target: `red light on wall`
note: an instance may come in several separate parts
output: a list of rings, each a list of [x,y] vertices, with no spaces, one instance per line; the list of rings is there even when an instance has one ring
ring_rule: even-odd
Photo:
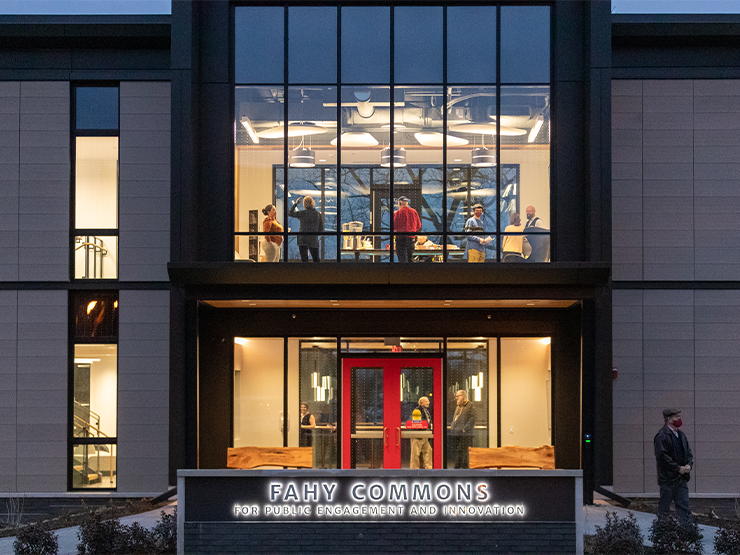
[[[617,379],[618,375],[618,369],[617,367],[613,367],[612,370],[612,379],[615,380]]]
[[[397,352],[402,352],[402,347],[400,346],[392,346],[392,352],[396,353]]]

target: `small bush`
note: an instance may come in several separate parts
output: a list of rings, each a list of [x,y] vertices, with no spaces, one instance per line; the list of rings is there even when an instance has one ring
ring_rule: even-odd
[[[595,555],[615,555],[634,554],[636,555],[644,553],[644,538],[639,529],[634,514],[630,512],[626,518],[620,519],[616,512],[607,512],[606,519],[606,526],[603,528],[596,526],[596,533],[593,540],[593,549],[592,553]]]
[[[653,544],[655,553],[660,554],[703,554],[703,548],[701,541],[703,537],[699,530],[698,525],[693,519],[678,519],[670,516],[654,520],[649,532],[649,539]]]
[[[161,520],[157,522],[153,530],[156,541],[161,553],[170,554],[176,553],[177,543],[177,510],[175,509],[174,514],[169,515],[162,511],[161,513]]]
[[[736,521],[721,525],[715,535],[714,542],[714,546],[715,552],[719,555],[740,555],[740,522]]]
[[[122,525],[117,517],[109,518],[105,511],[91,514],[89,518],[80,525],[78,551],[78,555],[154,555],[162,553],[176,553],[176,516],[161,513],[162,518],[155,526],[153,530],[148,530],[136,522],[129,526]]]
[[[15,555],[57,555],[59,550],[58,545],[58,539],[57,535],[50,531],[46,523],[39,523],[26,526],[19,529],[13,545]]]
[[[118,518],[105,518],[105,515],[101,513],[95,513],[80,524],[78,535],[79,540],[78,547],[78,555],[96,555],[119,554],[125,552],[126,542],[124,535],[124,527],[120,522]]]

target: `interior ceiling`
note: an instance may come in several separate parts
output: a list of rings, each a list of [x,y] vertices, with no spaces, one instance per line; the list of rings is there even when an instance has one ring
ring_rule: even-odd
[[[472,300],[327,300],[285,300],[281,299],[251,300],[238,299],[234,300],[205,300],[204,302],[216,308],[279,309],[301,308],[314,309],[340,308],[347,309],[472,309],[495,308],[568,308],[579,301],[573,300],[534,299]]]
[[[352,148],[388,144],[392,111],[396,148],[442,147],[443,115],[447,109],[448,147],[491,145],[497,132],[497,101],[494,88],[450,87],[445,106],[441,87],[397,87],[392,108],[387,87],[346,87],[341,104],[341,132],[343,136],[343,147]],[[549,87],[512,87],[501,98],[499,127],[502,137],[501,144],[528,146],[549,145],[549,133],[541,130],[549,128],[550,104]],[[292,142],[311,144],[311,148],[328,148],[337,137],[337,108],[335,87],[289,87],[289,126],[288,135]],[[282,144],[284,131],[283,122],[284,94],[282,88],[266,87],[237,87],[237,146],[273,147]],[[371,145],[355,144],[346,133],[370,135],[377,143]]]

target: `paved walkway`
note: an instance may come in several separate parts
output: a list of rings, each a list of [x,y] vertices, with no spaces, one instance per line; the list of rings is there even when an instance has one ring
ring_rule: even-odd
[[[123,517],[120,520],[123,525],[130,525],[136,522],[145,527],[151,529],[161,518],[161,511],[172,515],[178,503],[174,502],[162,508],[144,513]],[[60,529],[53,531],[58,535],[59,555],[76,555],[79,541],[77,534],[79,526]],[[5,538],[0,538],[0,555],[13,555],[13,543],[16,537],[9,537]]]
[[[613,506],[600,499],[595,499],[593,506],[583,506],[584,516],[585,534],[593,535],[596,531],[596,526],[605,526],[607,512],[616,512],[620,518],[626,517],[630,510]],[[173,513],[177,503],[175,502],[160,509],[141,514],[124,517],[120,519],[122,524],[131,525],[134,521],[148,528],[152,528],[160,518],[160,513],[163,509],[168,515]],[[71,527],[54,531],[58,535],[60,555],[76,555],[78,541],[77,532],[79,527]],[[713,542],[717,528],[715,527],[701,525],[700,528],[704,536],[703,541],[705,555],[710,555],[714,553]],[[647,539],[648,531],[655,517],[651,514],[633,511],[643,536]],[[0,538],[0,555],[13,555],[13,542],[16,538],[10,537],[8,538]]]
[[[629,510],[611,505],[603,500],[595,499],[593,506],[584,506],[584,521],[585,534],[590,535],[595,534],[597,525],[603,528],[606,523],[606,512],[616,512],[620,518],[628,517]],[[632,511],[636,519],[641,532],[645,538],[646,545],[652,545],[647,539],[650,527],[655,519],[655,515],[642,512]],[[703,535],[704,555],[712,555],[714,552],[713,543],[717,527],[701,525],[699,527]]]

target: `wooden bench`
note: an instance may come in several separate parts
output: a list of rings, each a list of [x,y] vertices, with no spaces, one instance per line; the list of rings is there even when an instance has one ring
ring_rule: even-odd
[[[248,447],[229,448],[227,454],[227,468],[242,469],[250,469],[263,466],[271,466],[301,468],[313,468],[313,462],[312,447],[260,447],[246,446]]]
[[[554,446],[547,445],[539,447],[508,446],[497,448],[469,448],[469,468],[474,469],[497,468],[526,468],[555,469]]]

